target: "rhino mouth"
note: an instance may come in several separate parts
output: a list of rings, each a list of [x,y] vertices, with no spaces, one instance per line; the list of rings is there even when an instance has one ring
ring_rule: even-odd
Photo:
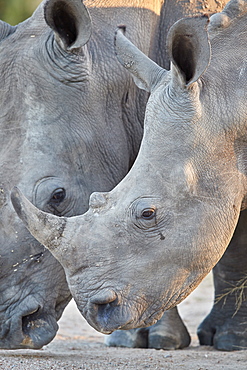
[[[100,293],[96,296],[92,297],[89,301],[85,311],[81,312],[91,326],[98,331],[104,334],[110,334],[116,330],[129,330],[134,328],[147,327],[156,323],[163,315],[163,309],[155,310],[146,309],[140,305],[137,305],[140,309],[126,303],[117,293],[108,290]],[[155,313],[150,314],[150,311]]]
[[[131,312],[123,312],[121,306],[113,310],[108,304],[108,307],[103,308],[104,312],[98,310],[97,314],[93,314],[90,311],[86,318],[87,320],[92,327],[98,331],[104,334],[110,334],[116,330],[128,330],[136,328],[141,328],[148,327],[155,324],[163,315],[163,311],[157,312],[151,316],[142,315],[146,317],[139,318],[132,315]]]

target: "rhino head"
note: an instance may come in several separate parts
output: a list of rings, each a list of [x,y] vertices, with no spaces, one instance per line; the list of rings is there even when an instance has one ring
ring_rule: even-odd
[[[85,6],[79,1],[64,1],[48,0],[41,4],[31,18],[16,26],[11,26],[0,20],[0,128],[1,132],[0,147],[0,289],[0,348],[12,349],[19,348],[39,348],[51,341],[57,332],[58,326],[57,322],[61,316],[64,309],[71,298],[63,268],[50,252],[34,239],[14,214],[10,198],[10,190],[17,183],[32,201],[42,209],[57,214],[76,214],[80,211],[75,201],[75,184],[77,180],[73,179],[73,172],[68,170],[70,158],[66,156],[66,151],[75,154],[76,150],[66,150],[64,144],[70,141],[58,131],[68,119],[61,108],[70,95],[68,86],[70,77],[66,64],[72,65],[73,56],[89,40],[91,32],[91,19]],[[74,123],[75,119],[71,113],[70,120]],[[52,154],[56,146],[56,154]]]
[[[14,215],[10,197],[11,189],[16,182],[32,201],[42,209],[57,214],[77,214],[80,210],[74,201],[75,183],[72,170],[66,172],[70,159],[66,156],[65,141],[69,144],[69,139],[59,133],[59,129],[68,120],[61,108],[70,94],[69,81],[75,77],[70,75],[67,64],[73,65],[73,57],[89,40],[91,33],[91,19],[87,9],[79,0],[67,1],[48,0],[43,2],[29,19],[15,27],[0,21],[0,53],[1,57],[0,68],[0,117],[1,143],[0,156],[1,160],[0,171],[0,265],[0,348],[12,349],[19,348],[39,348],[51,341],[57,332],[58,326],[57,322],[71,298],[63,268],[53,256],[40,243],[35,240]],[[71,113],[70,119],[75,125],[75,118]],[[68,151],[76,156],[76,149]],[[76,71],[75,64],[71,69]],[[56,154],[53,152],[57,144]]]
[[[121,2],[112,3],[107,7],[99,2],[91,4],[90,15],[81,0],[44,0],[30,18],[14,27],[0,21],[0,149],[0,261],[1,265],[0,280],[0,348],[39,348],[48,343],[55,335],[58,327],[57,322],[71,297],[63,268],[47,249],[34,239],[14,212],[10,198],[11,190],[16,184],[34,205],[43,211],[59,216],[74,216],[86,212],[90,194],[95,191],[109,191],[123,178],[132,165],[138,151],[143,131],[144,109],[148,94],[139,92],[128,73],[116,60],[112,39],[116,25],[122,22],[127,24],[133,38],[141,49],[148,53],[155,43],[151,45],[158,22],[158,8],[163,1],[148,1],[146,6],[130,6],[121,8]],[[139,29],[143,29],[144,37],[139,37]]]
[[[192,291],[221,258],[231,239],[241,210],[246,208],[247,171],[246,166],[246,50],[245,41],[247,2],[231,1],[223,12],[211,17],[209,23],[207,17],[183,19],[177,22],[170,30],[167,43],[171,61],[170,71],[161,68],[144,55],[118,31],[116,37],[116,50],[120,61],[132,74],[139,87],[149,90],[151,94],[146,109],[144,136],[137,159],[127,176],[109,193],[92,193],[90,200],[90,208],[85,215],[61,219],[38,210],[15,188],[12,193],[12,202],[18,214],[33,235],[52,252],[64,267],[71,291],[82,314],[93,327],[106,334],[116,330],[152,325],[159,319],[164,311],[178,304]]]

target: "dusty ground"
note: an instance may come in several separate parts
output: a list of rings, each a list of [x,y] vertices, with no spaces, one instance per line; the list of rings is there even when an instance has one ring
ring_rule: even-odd
[[[186,323],[192,337],[192,344],[188,349],[172,351],[168,351],[148,349],[109,348],[104,346],[104,336],[92,329],[80,315],[75,306],[74,302],[70,303],[59,323],[60,327],[59,332],[53,342],[42,349],[38,351],[26,350],[10,351],[0,350],[0,369],[29,370],[51,370],[108,369],[125,369],[146,370],[144,369],[187,370],[247,370],[247,351],[225,352],[220,352],[208,347],[199,347],[196,335],[196,329],[198,325],[211,308],[213,295],[212,286],[212,278],[210,274],[202,283],[179,307],[180,313]]]

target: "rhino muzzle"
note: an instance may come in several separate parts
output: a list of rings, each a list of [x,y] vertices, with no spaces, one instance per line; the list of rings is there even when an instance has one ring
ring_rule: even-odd
[[[24,348],[31,349],[38,349],[47,344],[53,339],[56,334],[58,327],[55,316],[48,313],[44,312],[40,305],[36,304],[38,305],[33,306],[31,305],[29,309],[23,311],[6,320],[1,329],[0,340],[0,348],[5,349],[20,349]]]
[[[88,301],[87,308],[86,318],[91,326],[100,332],[105,334],[109,334],[116,330],[124,328],[132,321],[132,319],[129,314],[129,311],[123,309],[123,304],[122,306],[121,299],[117,293],[110,289],[108,290],[104,290],[100,292],[95,295]]]

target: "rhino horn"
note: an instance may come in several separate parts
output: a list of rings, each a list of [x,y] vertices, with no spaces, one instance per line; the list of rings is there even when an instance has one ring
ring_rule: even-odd
[[[126,26],[119,26],[115,33],[114,43],[116,56],[121,64],[131,73],[135,83],[138,87],[149,92],[150,92],[159,80],[161,75],[167,72],[144,54],[132,43],[126,38],[124,34]]]
[[[72,50],[80,48],[87,43],[90,38],[92,30],[92,25],[91,18],[88,11],[86,7],[81,0],[48,0],[45,5],[44,10],[44,15],[46,22],[50,28],[54,31],[56,39],[60,46],[67,51],[72,51]]]
[[[51,252],[58,248],[66,223],[66,217],[59,217],[42,211],[35,207],[22,193],[17,187],[12,189],[11,196],[11,200],[14,208],[18,216],[22,220],[26,227],[30,232],[40,243],[49,248]]]
[[[243,16],[247,11],[247,1],[232,0],[228,2],[222,12],[217,13],[213,14],[210,18],[210,23],[208,29],[208,30],[211,35],[211,36],[221,30],[228,27],[232,22],[237,21],[239,17]]]
[[[172,78],[176,78],[176,84],[178,83],[183,86],[189,86],[196,81],[205,71],[210,63],[211,55],[211,48],[208,37],[207,27],[209,20],[207,16],[197,17],[180,19],[170,28],[167,39],[168,52],[172,63],[172,72],[173,70]]]
[[[231,19],[241,16],[247,12],[247,3],[246,1],[232,0],[228,2],[222,12],[222,13],[226,13]]]

